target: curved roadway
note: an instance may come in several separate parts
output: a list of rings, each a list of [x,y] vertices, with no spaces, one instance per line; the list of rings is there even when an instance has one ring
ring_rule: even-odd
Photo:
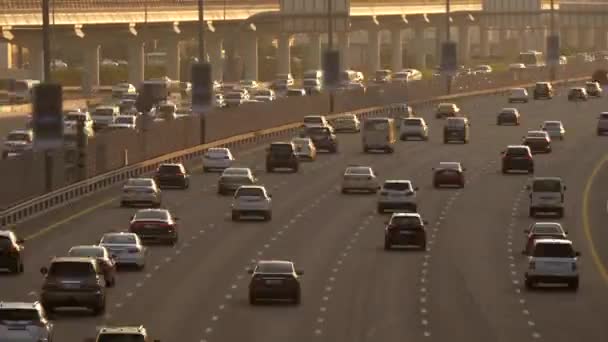
[[[241,164],[257,168],[261,181],[271,189],[275,203],[272,222],[233,223],[229,219],[230,197],[219,197],[215,192],[216,175],[195,171],[188,191],[165,191],[165,205],[181,218],[180,241],[176,247],[150,247],[146,270],[120,272],[116,288],[109,289],[108,309],[105,317],[92,317],[77,311],[56,315],[56,340],[75,341],[94,336],[96,327],[105,324],[144,324],[154,338],[169,341],[454,341],[603,341],[608,337],[606,283],[598,265],[608,264],[605,190],[608,185],[604,167],[596,176],[584,201],[583,194],[589,176],[608,147],[608,138],[595,136],[596,117],[607,101],[599,98],[581,104],[567,103],[563,91],[556,99],[515,105],[524,114],[521,127],[496,127],[496,111],[508,105],[504,96],[489,96],[458,101],[462,109],[471,116],[472,140],[468,145],[440,143],[443,121],[434,119],[431,107],[420,110],[430,125],[430,142],[400,142],[394,155],[362,154],[359,135],[340,134],[341,150],[337,155],[320,155],[317,161],[304,165],[298,174],[264,174],[263,148],[237,153]],[[554,153],[536,156],[536,175],[562,176],[567,184],[565,225],[577,249],[581,251],[581,286],[578,293],[552,289],[528,292],[523,288],[524,257],[520,254],[524,241],[523,230],[533,221],[527,217],[527,200],[523,188],[529,177],[524,175],[501,175],[499,153],[506,144],[519,143],[525,132],[550,119],[563,120],[567,131],[566,140],[554,142]],[[1,300],[34,300],[42,283],[38,270],[54,255],[63,255],[73,245],[95,243],[105,231],[127,228],[132,209],[120,209],[115,198],[117,190],[111,190],[71,207],[20,225],[17,230],[28,237],[25,274],[1,277]],[[428,252],[383,251],[383,223],[388,216],[375,214],[375,195],[340,195],[339,186],[344,167],[354,163],[374,166],[381,179],[411,179],[419,188],[419,212],[428,220]],[[302,303],[299,307],[279,305],[249,306],[247,299],[248,276],[246,270],[256,259],[279,258],[292,259],[304,270]],[[441,161],[462,161],[467,169],[467,186],[461,190],[434,190],[431,185],[431,168]],[[588,212],[588,226],[583,225],[583,212]],[[592,256],[591,245],[597,250],[597,260]]]

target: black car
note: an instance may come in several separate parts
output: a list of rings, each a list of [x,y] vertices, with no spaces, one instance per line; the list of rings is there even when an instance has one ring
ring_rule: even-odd
[[[512,146],[508,146],[506,150],[502,152],[502,173],[507,173],[514,170],[519,171],[525,171],[529,173],[534,173],[534,162],[531,150],[529,146],[519,145],[514,145]]]
[[[266,172],[274,172],[278,168],[285,168],[290,169],[294,172],[298,172],[299,168],[299,160],[295,152],[296,149],[293,143],[289,142],[276,142],[271,144],[269,148],[267,148],[266,161]]]
[[[189,186],[189,177],[190,177],[182,163],[166,164],[161,164],[156,171],[154,178],[156,182],[161,189],[171,187],[178,187],[186,190]]]
[[[470,125],[468,119],[464,117],[454,117],[452,118],[448,118],[444,127],[443,133],[444,137],[444,143],[448,143],[452,141],[458,141],[464,143],[469,143]]]
[[[24,241],[23,239],[18,239],[12,231],[4,231],[0,230],[0,268],[8,268],[9,272],[14,273],[20,273],[24,271],[23,254],[24,249],[23,245]]]
[[[551,141],[546,132],[540,131],[535,132],[529,132],[527,136],[524,137],[522,145],[529,146],[531,151],[533,154],[540,153],[550,153],[552,150]]]
[[[254,270],[248,270],[252,275],[249,287],[249,301],[251,305],[257,304],[260,299],[271,300],[291,300],[295,305],[299,305],[301,300],[301,290],[299,277],[304,273],[296,270],[293,262],[285,261],[272,260],[270,261],[259,261]]]
[[[426,234],[425,225],[427,222],[422,220],[421,216],[417,213],[394,213],[391,218],[387,223],[386,221],[384,246],[385,250],[390,250],[394,245],[409,246],[416,246],[422,250],[426,250]]]
[[[316,127],[305,127],[300,136],[303,137],[308,137],[311,139],[317,150],[325,150],[331,153],[336,153],[338,150],[338,142],[337,137],[331,127],[321,127],[323,126]]]

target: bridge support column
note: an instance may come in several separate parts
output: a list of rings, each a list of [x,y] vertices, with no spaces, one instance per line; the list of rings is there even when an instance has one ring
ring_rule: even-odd
[[[415,67],[419,69],[426,69],[426,57],[425,34],[425,27],[414,27],[414,45],[412,49],[408,49],[408,51],[413,51],[414,61]]]
[[[340,32],[337,34],[338,42],[338,47],[340,55],[341,65],[342,70],[350,69],[350,60],[349,56],[350,44],[350,37],[349,32]]]
[[[251,32],[241,35],[245,40],[243,45],[244,49],[244,78],[248,80],[258,80],[258,64],[259,60],[258,53],[258,39],[255,33]]]
[[[278,40],[278,50],[277,63],[278,65],[277,74],[286,74],[291,72],[291,66],[290,43],[290,34],[280,34]]]
[[[480,57],[482,58],[486,58],[490,56],[490,39],[489,34],[490,32],[487,27],[483,26],[479,26],[480,34]]]
[[[545,26],[535,31],[535,44],[534,49],[541,52],[545,55],[546,55],[546,43],[548,34],[548,30]]]
[[[402,36],[402,32],[401,28],[392,28],[391,31],[391,67],[393,72],[400,71],[403,67],[403,49]]]
[[[376,27],[367,31],[368,43],[368,75],[373,75],[376,70],[380,69],[380,38],[379,36],[380,32]]]
[[[84,71],[82,79],[82,84],[84,94],[91,94],[95,89],[99,87],[100,83],[100,45],[96,43],[90,44],[84,44]]]
[[[144,46],[142,41],[134,40],[129,44],[128,51],[128,61],[129,65],[128,76],[128,81],[137,87],[144,81],[145,77],[145,65]]]
[[[463,64],[465,65],[469,63],[470,59],[470,27],[467,25],[460,25],[458,28],[458,49],[457,47],[458,55],[458,64]]]
[[[12,53],[11,44],[7,42],[0,42],[0,70],[3,69],[8,69],[12,67]]]
[[[173,80],[180,80],[180,40],[176,37],[170,37],[167,43],[167,57],[165,65],[166,69],[166,73],[169,78]]]
[[[309,43],[309,54],[308,58],[309,58],[308,64],[310,70],[322,70],[321,55],[321,37],[319,33],[312,33],[308,35]]]
[[[214,36],[206,41],[207,50],[210,58],[210,62],[212,67],[212,78],[219,81],[223,80],[223,76],[224,64],[222,49],[222,39],[218,36]]]
[[[579,48],[583,50],[589,50],[593,49],[594,38],[593,36],[594,32],[593,28],[587,27],[580,27],[578,30],[578,38]]]
[[[605,50],[608,46],[607,44],[606,29],[602,28],[596,28],[594,34],[594,45],[593,45],[595,50]]]
[[[41,41],[30,41],[25,44],[28,51],[28,57],[30,73],[30,78],[37,80],[44,81],[44,76],[43,53]]]

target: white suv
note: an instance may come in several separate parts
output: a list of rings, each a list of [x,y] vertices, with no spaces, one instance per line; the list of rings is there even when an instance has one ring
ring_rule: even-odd
[[[556,213],[559,218],[563,217],[564,213],[564,194],[566,187],[560,177],[535,177],[527,188],[529,192],[530,203],[529,210],[529,217],[535,217],[540,212],[551,212]]]
[[[579,285],[578,260],[580,253],[573,250],[571,241],[560,239],[540,239],[535,241],[534,246],[528,261],[528,268],[525,274],[525,282],[526,288],[531,289],[535,287],[538,283],[566,283],[570,289],[576,291]]]
[[[414,213],[417,212],[416,192],[418,188],[413,186],[410,180],[386,180],[381,188],[377,207],[378,213],[383,213],[387,210],[403,210]]]
[[[53,337],[53,325],[48,319],[42,305],[38,302],[31,303],[17,302],[0,302],[0,341],[16,341],[31,342],[52,341]]]
[[[265,221],[270,221],[272,216],[272,203],[271,196],[263,186],[256,186],[253,185],[249,186],[242,186],[237,189],[232,206],[232,221],[238,221],[244,216],[250,215],[255,216],[262,216]]]
[[[412,137],[418,138],[422,140],[428,140],[428,126],[423,118],[415,117],[411,117],[402,119],[400,131],[400,140],[404,141]]]

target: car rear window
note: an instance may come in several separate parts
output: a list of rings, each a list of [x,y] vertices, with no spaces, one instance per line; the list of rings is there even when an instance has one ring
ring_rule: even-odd
[[[6,140],[13,141],[24,141],[31,142],[30,136],[28,134],[22,133],[9,133]]]
[[[303,121],[304,123],[313,124],[322,124],[323,122],[322,118],[320,117],[305,117]]]
[[[287,263],[262,263],[257,266],[256,272],[261,273],[291,273],[293,272],[293,268],[291,264]]]
[[[37,310],[32,308],[33,309],[0,309],[0,323],[4,321],[40,321],[40,315]]]
[[[524,148],[509,148],[506,154],[512,156],[524,156],[528,155],[528,150]]]
[[[556,234],[561,233],[561,229],[556,226],[535,226],[533,229],[533,233],[536,234]]]
[[[417,119],[405,119],[404,121],[403,119],[403,124],[407,126],[420,126],[422,125],[422,121]]]
[[[258,188],[239,188],[236,194],[236,197],[248,196],[255,197],[263,197],[264,195],[263,190]]]
[[[390,224],[396,226],[414,227],[418,227],[422,226],[422,222],[419,217],[411,216],[396,216],[391,219]]]
[[[369,175],[371,174],[371,170],[369,168],[365,167],[351,167],[346,170],[346,174],[355,175]]]
[[[167,211],[162,210],[155,210],[151,211],[140,211],[136,213],[134,218],[137,220],[167,220],[169,219],[169,215]]]
[[[438,108],[439,111],[444,112],[450,112],[454,110],[455,109],[453,105],[451,104],[440,104]]]
[[[389,129],[389,121],[387,120],[366,120],[364,126],[364,130],[369,131],[384,131]]]
[[[88,262],[54,262],[51,266],[49,271],[49,275],[53,276],[68,277],[77,277],[95,272],[94,271],[92,264]]]
[[[78,257],[94,257],[99,258],[104,257],[104,251],[100,248],[88,247],[90,248],[83,247],[81,248],[71,248],[68,254],[69,256]]]
[[[556,180],[535,180],[532,187],[532,191],[537,192],[561,192],[562,188],[562,185],[560,181]]]
[[[388,190],[403,191],[411,190],[411,186],[410,183],[404,182],[385,182],[383,186],[383,188]]]
[[[548,128],[557,128],[561,127],[561,124],[556,122],[546,122],[544,126]]]
[[[135,118],[133,117],[119,117],[115,119],[115,123],[122,124],[134,124]]]
[[[102,239],[101,243],[108,244],[135,244],[136,240],[134,236],[130,235],[105,235]]]
[[[456,127],[461,128],[465,126],[465,122],[464,120],[454,119],[448,119],[446,123],[446,126],[451,127]]]
[[[306,129],[306,133],[312,135],[329,135],[330,133],[330,132],[329,128],[323,127],[311,127]]]
[[[536,244],[533,255],[534,257],[557,258],[571,258],[575,257],[575,253],[573,250],[571,245],[562,243],[559,244],[555,243],[540,243]]]
[[[152,187],[153,185],[153,181],[148,179],[132,179],[127,182],[127,186],[142,187]]]
[[[98,116],[111,116],[114,114],[114,110],[113,110],[109,108],[97,108],[95,111],[95,115]]]
[[[273,153],[285,155],[283,154],[290,154],[293,152],[293,148],[292,145],[286,144],[273,144],[272,146],[271,144],[270,151]]]
[[[143,335],[139,334],[133,334],[121,333],[119,334],[102,334],[98,337],[97,342],[145,342],[145,339]]]
[[[247,169],[227,169],[221,174],[224,176],[247,176],[249,173]]]
[[[10,238],[2,236],[1,238],[0,236],[0,249],[4,249],[9,247],[12,246],[12,242]]]
[[[182,171],[181,166],[177,165],[161,165],[158,170],[160,174],[171,174],[182,173]]]

